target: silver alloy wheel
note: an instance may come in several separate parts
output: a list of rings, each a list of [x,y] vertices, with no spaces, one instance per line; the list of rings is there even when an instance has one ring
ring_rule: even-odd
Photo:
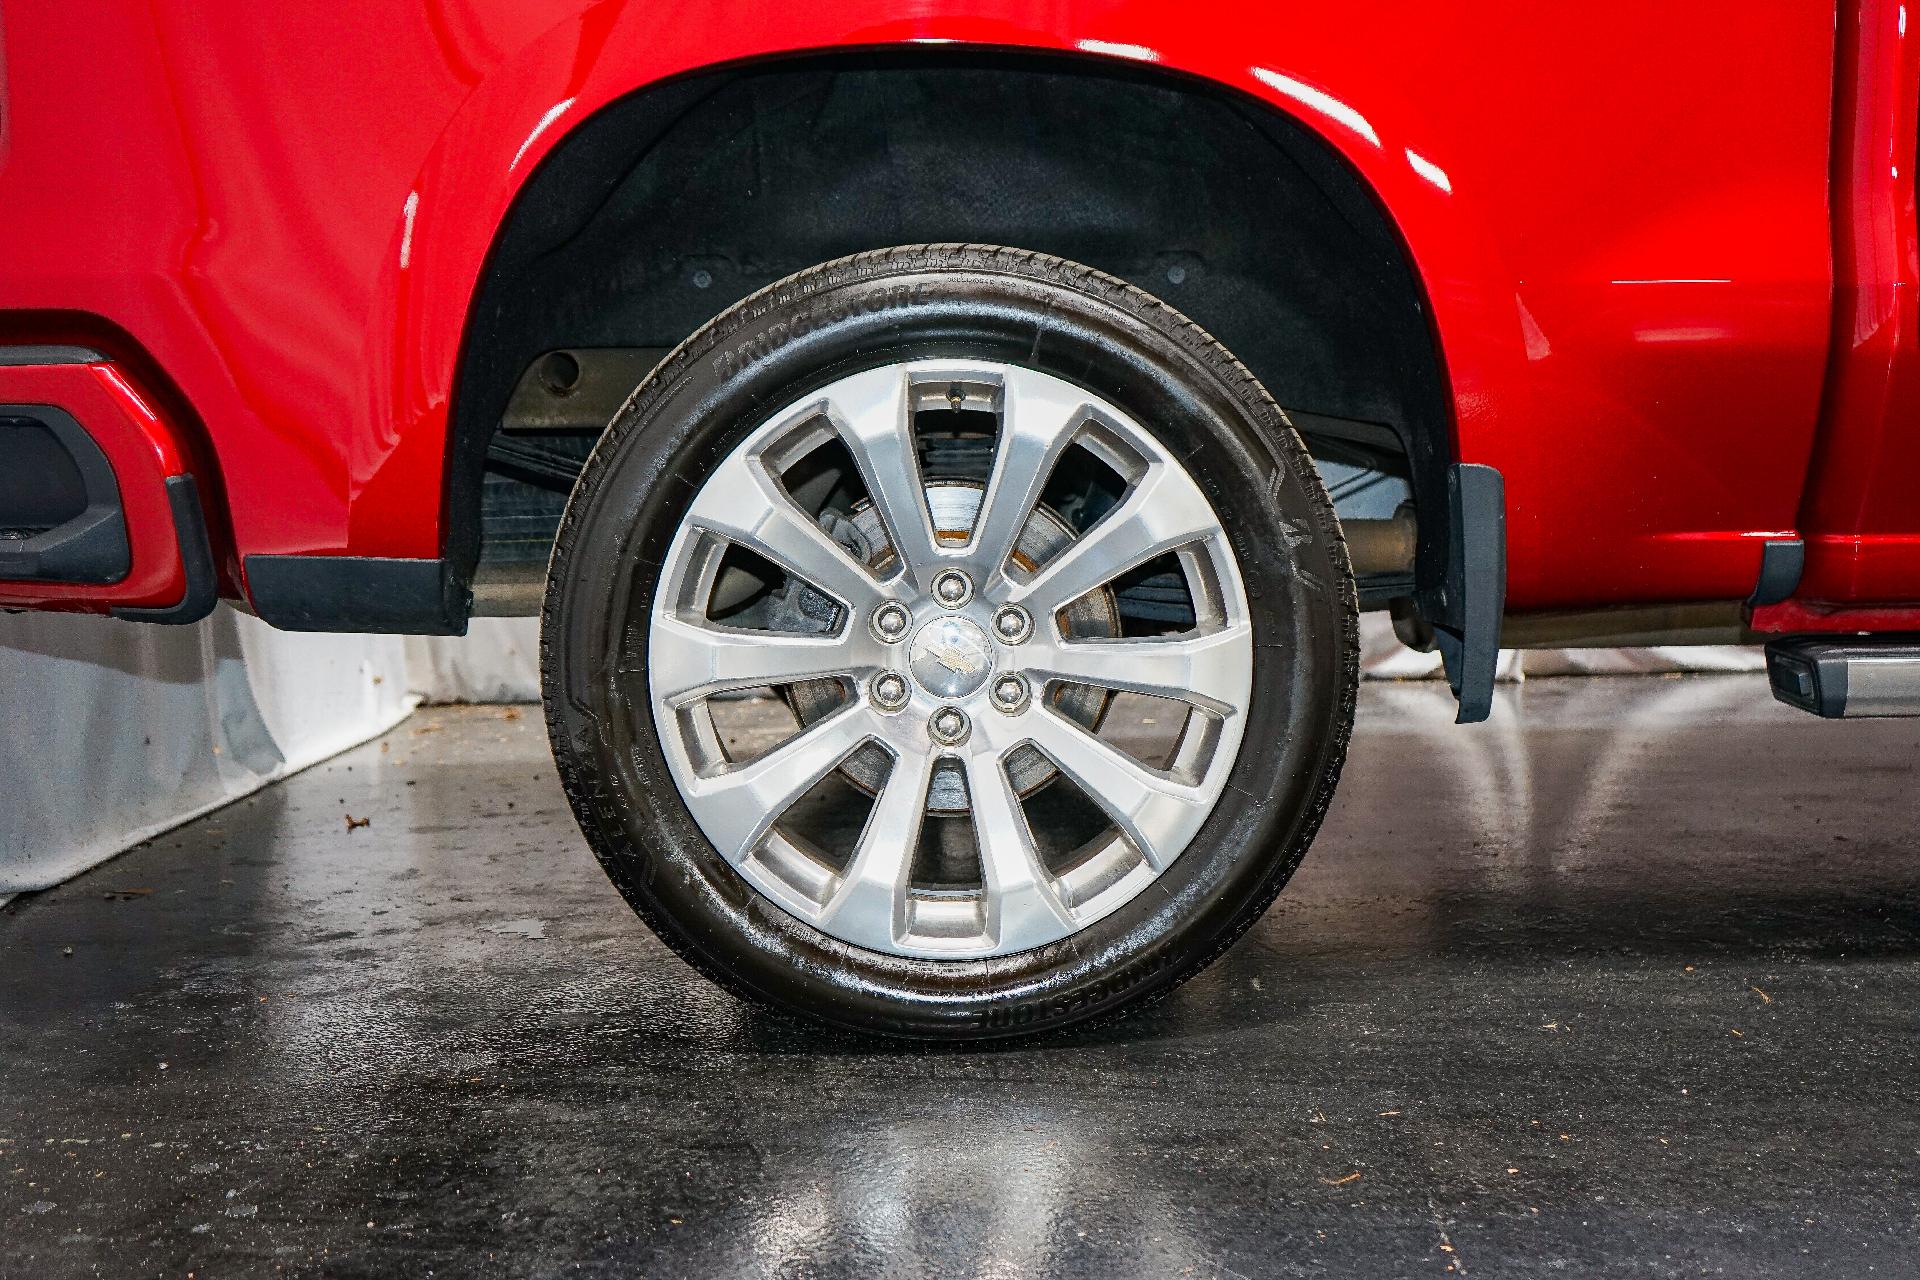
[[[650,695],[667,765],[693,818],[716,849],[754,888],[792,914],[843,942],[898,956],[953,959],[1002,955],[1056,942],[1130,902],[1180,855],[1217,803],[1239,749],[1252,684],[1253,642],[1242,578],[1218,515],[1183,466],[1155,437],[1114,406],[1056,377],[1004,364],[937,360],[892,365],[848,376],[774,414],[705,478],[670,549],[650,616],[647,668]],[[998,425],[991,471],[967,529],[936,529],[915,435],[916,413],[963,404],[992,413]],[[1193,627],[1167,636],[1085,639],[1063,632],[1059,619],[1075,602],[1168,555],[1178,562],[1192,606]],[[839,606],[831,628],[817,633],[726,626],[708,615],[727,547],[745,548]],[[718,694],[835,680],[846,690],[837,707],[759,757],[735,762],[715,731],[708,701]],[[850,455],[891,546],[864,561],[796,502],[781,479],[802,457],[836,439]],[[1055,466],[1072,445],[1085,449],[1125,482],[1107,513],[1037,566],[1017,555]],[[780,820],[824,778],[876,748],[890,760],[859,834],[833,857],[785,834]],[[914,884],[913,864],[937,771],[962,770],[980,880],[970,892],[930,890]],[[1141,761],[1067,713],[1066,690],[1085,687],[1182,703],[1185,725],[1161,768]],[[1101,810],[1109,832],[1066,862],[1041,850],[1011,774],[1035,753]],[[891,604],[907,611],[906,641],[883,639],[873,620]],[[1002,675],[1019,674],[1032,694],[1012,709],[993,697]],[[1016,606],[1032,625],[1017,643],[1006,641],[995,619]],[[875,705],[873,689],[897,690],[886,674],[904,675],[906,699],[896,710]]]

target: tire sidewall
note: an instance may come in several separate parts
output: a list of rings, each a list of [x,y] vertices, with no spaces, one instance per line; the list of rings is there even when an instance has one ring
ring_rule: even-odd
[[[1350,728],[1355,677],[1351,575],[1329,504],[1299,440],[1254,378],[1199,328],[1156,300],[1106,276],[1038,255],[936,249],[842,260],[769,288],[694,335],[635,392],[602,439],[570,504],[557,541],[542,629],[549,722],[564,784],[593,849],[628,902],[682,955],[736,992],[856,1029],[924,1037],[989,1036],[1051,1030],[1164,990],[1206,963],[1260,913],[1299,862],[1324,811]],[[682,801],[659,744],[648,698],[616,699],[610,674],[620,655],[645,654],[648,609],[673,540],[702,479],[772,413],[851,373],[891,363],[936,358],[989,359],[1050,373],[1110,401],[1155,435],[1187,468],[1219,514],[1240,568],[1254,635],[1254,688],[1239,752],[1215,809],[1181,855],[1133,900],[1067,939],[1022,953],[970,961],[915,959],[852,947],[792,916],[753,889],[708,842]]]

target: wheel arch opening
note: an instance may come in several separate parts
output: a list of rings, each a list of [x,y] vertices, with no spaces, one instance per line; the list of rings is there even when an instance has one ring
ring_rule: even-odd
[[[827,259],[895,244],[962,241],[1035,249],[1096,267],[1158,295],[1211,332],[1251,369],[1302,430],[1345,519],[1386,518],[1407,501],[1418,513],[1417,573],[1362,578],[1363,603],[1416,597],[1427,616],[1443,617],[1452,557],[1448,472],[1453,460],[1451,394],[1419,277],[1391,216],[1347,161],[1305,124],[1244,94],[1176,73],[1081,56],[941,49],[801,56],[703,72],[637,90],[577,123],[528,180],[498,232],[470,307],[453,400],[445,504],[452,572],[480,584],[479,609],[506,613],[537,591],[570,476],[593,441],[594,372],[630,387],[653,361],[714,316],[762,286]]]

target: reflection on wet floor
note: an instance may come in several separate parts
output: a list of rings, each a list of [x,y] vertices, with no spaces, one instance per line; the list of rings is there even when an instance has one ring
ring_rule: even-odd
[[[1826,724],[1773,704],[1755,677],[1538,681],[1504,691],[1491,724],[1455,728],[1445,693],[1427,685],[1369,685],[1341,795],[1314,852],[1270,914],[1220,963],[1164,1003],[1102,1032],[995,1051],[922,1054],[792,1026],[740,1005],[689,972],[632,918],[585,851],[553,779],[537,711],[481,708],[425,712],[392,734],[0,915],[0,1274],[107,1273],[507,1274],[1100,1276],[1597,1272],[1860,1275],[1909,1269],[1920,1231],[1920,723]]]

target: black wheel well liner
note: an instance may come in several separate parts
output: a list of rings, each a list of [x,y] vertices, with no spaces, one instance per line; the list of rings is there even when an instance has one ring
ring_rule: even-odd
[[[469,582],[479,561],[485,457],[518,376],[543,351],[568,347],[671,347],[740,297],[794,271],[859,250],[930,241],[998,243],[1056,254],[1110,272],[1159,295],[1216,335],[1289,410],[1389,426],[1399,440],[1420,516],[1419,593],[1424,613],[1445,621],[1454,557],[1447,475],[1453,461],[1451,397],[1430,311],[1406,244],[1370,187],[1327,142],[1285,113],[1208,80],[1075,55],[927,49],[798,55],[692,73],[627,94],[576,125],[529,178],[496,236],[468,315],[451,411],[444,499],[447,565],[455,582]]]

